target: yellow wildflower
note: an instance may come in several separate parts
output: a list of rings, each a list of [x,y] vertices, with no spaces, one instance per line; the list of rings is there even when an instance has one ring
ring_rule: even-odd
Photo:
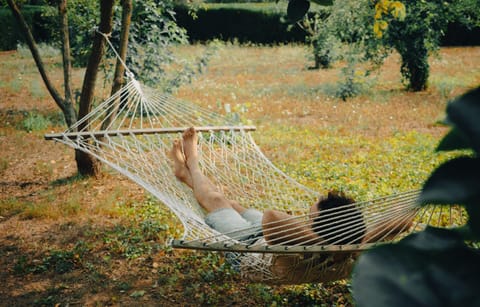
[[[390,5],[390,11],[393,17],[400,20],[404,20],[406,15],[406,10],[404,4],[398,1],[393,1]]]

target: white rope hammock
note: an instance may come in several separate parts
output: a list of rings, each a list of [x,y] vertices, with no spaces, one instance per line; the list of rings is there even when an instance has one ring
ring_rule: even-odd
[[[147,190],[178,217],[184,228],[183,236],[172,241],[174,247],[226,252],[227,257],[248,280],[277,284],[288,283],[321,282],[345,278],[349,276],[356,252],[388,240],[394,240],[408,233],[422,228],[433,221],[439,226],[451,225],[465,222],[454,220],[451,209],[436,211],[415,206],[419,191],[410,191],[373,200],[355,203],[342,213],[344,220],[342,225],[330,222],[329,216],[339,218],[334,210],[322,211],[324,231],[320,236],[326,240],[320,244],[305,242],[296,244],[285,237],[281,244],[268,243],[258,235],[259,229],[255,227],[227,234],[219,233],[204,223],[205,213],[196,200],[191,190],[174,177],[173,167],[169,154],[174,139],[178,139],[187,127],[194,126],[199,133],[200,166],[204,173],[223,191],[227,198],[236,200],[244,206],[262,210],[269,208],[285,211],[292,214],[290,230],[310,220],[307,211],[320,195],[295,181],[277,168],[267,159],[255,143],[251,134],[255,127],[242,125],[231,120],[232,116],[222,116],[193,104],[178,100],[168,95],[160,94],[138,82],[129,73],[129,82],[118,92],[99,105],[87,115],[63,133],[45,135],[45,139],[57,141],[90,154],[132,180]],[[253,235],[256,240],[241,240],[237,238]],[[364,237],[370,239],[359,242],[358,237],[366,231]],[[361,221],[354,213],[359,211],[363,214]],[[278,228],[280,238],[286,227]],[[396,221],[396,226],[392,227],[392,221]],[[315,222],[309,222],[315,227]]]

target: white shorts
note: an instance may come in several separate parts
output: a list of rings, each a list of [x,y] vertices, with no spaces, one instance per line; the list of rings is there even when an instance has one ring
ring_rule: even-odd
[[[214,211],[208,214],[205,219],[206,224],[219,232],[239,241],[244,241],[260,237],[262,234],[262,223],[263,213],[255,209],[248,209],[241,214],[240,214],[232,208],[223,208]]]

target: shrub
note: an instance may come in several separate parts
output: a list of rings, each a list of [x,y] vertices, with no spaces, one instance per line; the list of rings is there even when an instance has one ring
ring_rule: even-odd
[[[209,4],[198,8],[193,17],[189,8],[185,6],[177,6],[175,10],[177,17],[178,24],[187,30],[190,41],[206,41],[214,39],[219,39],[227,41],[233,40],[237,40],[241,43],[260,43],[267,44],[300,41],[304,41],[306,36],[306,32],[298,27],[293,27],[282,20],[286,13],[286,6],[277,6],[273,3],[250,3],[246,4],[242,3],[233,3],[231,4]]]
[[[404,20],[392,20],[389,25],[384,37],[382,38],[385,45],[390,46],[399,52],[402,60],[401,69],[402,76],[407,88],[413,91],[421,91],[428,87],[429,68],[428,59],[429,53],[436,51],[440,45],[441,40],[448,28],[449,23],[458,22],[467,26],[478,25],[480,15],[477,13],[480,8],[477,0],[476,4],[473,0],[454,1],[447,1],[439,0],[431,1],[413,0],[405,2],[406,10],[406,16]]]
[[[25,119],[21,122],[21,129],[22,129],[28,132],[40,131],[44,130],[50,125],[50,121],[45,117],[41,114],[37,112],[28,112]]]

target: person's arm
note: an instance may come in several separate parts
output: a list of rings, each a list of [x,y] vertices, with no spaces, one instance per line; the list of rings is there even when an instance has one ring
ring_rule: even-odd
[[[269,245],[306,245],[317,244],[321,242],[321,238],[313,232],[307,223],[297,219],[292,219],[293,216],[281,211],[271,210],[266,210],[264,213],[262,222],[263,234],[266,241]]]
[[[415,216],[411,215],[399,220],[390,221],[386,223],[369,226],[367,232],[361,243],[372,243],[376,242],[380,240],[383,241],[387,241],[393,239],[397,235],[408,230],[412,226],[413,218]]]

